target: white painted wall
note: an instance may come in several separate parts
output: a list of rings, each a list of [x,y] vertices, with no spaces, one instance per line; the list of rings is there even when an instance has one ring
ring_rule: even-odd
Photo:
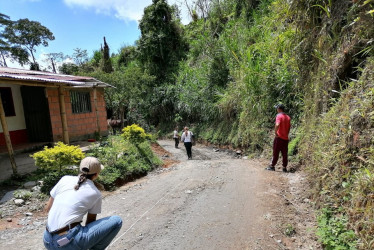
[[[24,116],[24,112],[21,94],[20,89],[21,85],[6,84],[2,84],[0,80],[0,87],[11,87],[11,91],[12,91],[14,105],[16,116],[6,117],[6,119],[9,131],[19,130],[26,129],[26,125]],[[0,121],[0,132],[3,132],[2,126]]]

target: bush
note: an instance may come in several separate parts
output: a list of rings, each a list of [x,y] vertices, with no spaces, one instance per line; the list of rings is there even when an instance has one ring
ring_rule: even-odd
[[[147,140],[151,139],[151,135],[145,133],[144,129],[139,126],[135,124],[133,124],[130,126],[125,127],[122,131],[123,132],[122,137],[135,145],[138,145],[146,140]]]
[[[18,189],[20,190],[16,190],[13,194],[13,196],[17,199],[29,200],[32,196],[32,193],[30,191],[22,189]]]
[[[335,249],[342,249],[340,250],[349,249],[356,249],[357,239],[355,234],[353,230],[348,230],[347,228],[348,222],[348,218],[343,215],[336,214],[332,211],[328,209],[324,208],[321,213],[318,217],[318,227],[317,234],[319,237],[319,241],[324,245],[324,249],[330,250]]]
[[[103,184],[106,190],[113,190],[118,182],[122,182],[132,178],[144,175],[155,167],[155,166],[162,165],[162,161],[152,152],[149,141],[145,141],[137,145],[132,144],[129,140],[124,140],[118,136],[112,136],[108,139],[108,143],[98,147],[93,147],[89,153],[89,154],[98,158],[105,167],[103,171],[101,172],[97,181],[102,184]]]
[[[78,174],[77,171],[73,170],[64,170],[60,172],[50,172],[46,175],[43,177],[42,182],[43,180],[43,184],[41,187],[40,191],[45,194],[49,195],[49,193],[51,190],[58,182],[63,176],[68,175],[76,175]]]
[[[66,145],[61,142],[57,142],[53,148],[44,147],[44,150],[38,152],[31,155],[35,160],[35,165],[43,169],[48,170],[57,171],[57,170],[61,173],[62,169],[67,166],[79,164],[79,163],[85,156],[81,149],[77,146],[72,146]]]

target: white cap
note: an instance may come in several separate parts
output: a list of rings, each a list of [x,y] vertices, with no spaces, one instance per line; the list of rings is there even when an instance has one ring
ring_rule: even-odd
[[[95,173],[99,174],[104,168],[104,166],[100,164],[99,160],[97,158],[93,157],[87,157],[83,159],[80,164],[80,171],[89,174],[95,174]]]

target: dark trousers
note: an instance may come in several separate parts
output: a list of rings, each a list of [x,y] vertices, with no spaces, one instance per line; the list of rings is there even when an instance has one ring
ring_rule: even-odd
[[[176,149],[177,148],[179,144],[179,138],[174,138],[175,144]]]
[[[280,151],[282,154],[282,164],[284,168],[287,167],[288,163],[288,140],[285,140],[278,137],[277,136],[274,140],[273,145],[273,157],[271,165],[274,167],[277,163],[279,156]]]
[[[192,149],[191,151],[192,147],[192,143],[190,142],[184,142],[185,147],[187,152],[188,158],[192,158]]]

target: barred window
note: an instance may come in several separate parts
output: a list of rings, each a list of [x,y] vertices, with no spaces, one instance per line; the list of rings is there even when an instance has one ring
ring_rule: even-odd
[[[2,101],[3,107],[5,114],[6,117],[13,116],[17,115],[15,113],[15,112],[13,100],[11,88],[9,87],[1,87],[0,89],[0,93]]]
[[[71,91],[70,93],[72,109],[72,113],[87,113],[91,112],[91,105],[90,94],[89,92],[75,91]]]

